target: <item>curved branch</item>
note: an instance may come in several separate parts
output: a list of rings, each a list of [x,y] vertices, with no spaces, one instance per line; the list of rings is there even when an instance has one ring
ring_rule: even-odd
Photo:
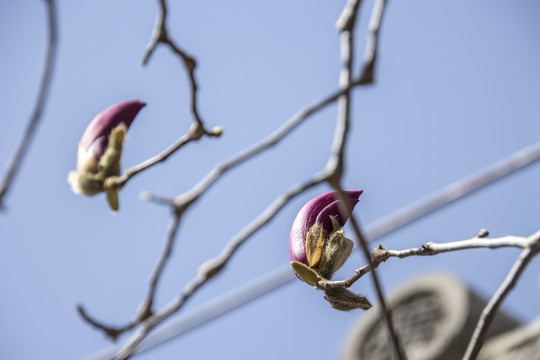
[[[41,119],[46,100],[49,92],[53,69],[56,55],[57,43],[57,27],[56,10],[54,0],[45,0],[47,6],[48,26],[49,34],[46,54],[38,97],[35,105],[33,113],[24,134],[19,143],[12,157],[8,163],[6,173],[0,185],[0,210],[4,209],[4,198],[10,187],[28,149],[32,139],[36,131],[38,124]]]

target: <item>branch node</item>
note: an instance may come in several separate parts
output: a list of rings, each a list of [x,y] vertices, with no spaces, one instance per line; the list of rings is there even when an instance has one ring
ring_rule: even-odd
[[[387,260],[390,257],[388,251],[381,246],[379,246],[372,251],[372,256],[376,263],[377,262],[383,262]]]
[[[221,259],[217,258],[213,258],[215,259],[208,260],[201,264],[198,269],[198,273],[203,279],[208,280],[212,278],[216,275],[221,272],[225,265],[225,262]]]
[[[77,310],[82,319],[97,329],[102,330],[105,335],[113,341],[116,341],[118,337],[135,326],[135,324],[133,323],[126,326],[117,328],[113,327],[107,326],[99,322],[87,314],[87,313],[82,305],[77,305]]]
[[[475,238],[484,238],[488,237],[490,233],[489,232],[489,231],[483,228],[476,234],[475,233]]]
[[[188,135],[190,139],[194,140],[198,140],[202,138],[203,135],[205,135],[205,130],[201,123],[197,122],[193,122],[195,123],[192,123],[188,131]]]

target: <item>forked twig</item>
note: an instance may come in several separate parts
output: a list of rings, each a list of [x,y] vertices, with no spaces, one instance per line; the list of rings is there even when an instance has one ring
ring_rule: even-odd
[[[368,32],[361,73],[359,77],[359,82],[362,84],[370,84],[374,82],[375,74],[375,67],[378,54],[378,43],[380,27],[385,8],[386,8],[386,0],[376,0],[372,12],[368,28]]]
[[[204,129],[204,125],[199,113],[197,103],[198,86],[195,76],[195,69],[197,64],[194,58],[184,50],[179,47],[168,35],[166,18],[168,13],[167,5],[165,0],[158,0],[160,9],[156,18],[156,22],[150,43],[147,46],[145,54],[142,61],[143,66],[147,64],[149,59],[157,47],[157,45],[161,43],[167,45],[175,54],[179,56],[182,61],[188,77],[191,90],[190,110],[194,116],[194,120],[203,128],[206,135],[211,136],[216,136],[215,132]]]

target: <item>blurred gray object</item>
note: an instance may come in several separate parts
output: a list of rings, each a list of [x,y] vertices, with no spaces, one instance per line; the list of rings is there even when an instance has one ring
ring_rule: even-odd
[[[527,326],[517,328],[494,337],[487,342],[479,355],[478,360],[540,360],[540,318],[538,318]]]
[[[479,317],[487,301],[474,293],[456,278],[448,275],[439,274],[426,276],[406,285],[388,297],[388,305],[392,312],[394,323],[409,359],[414,360],[451,360],[460,359],[464,354]],[[376,306],[359,320],[354,326],[346,343],[342,359],[347,360],[396,360],[384,321],[380,318],[380,311]],[[518,321],[499,311],[494,319],[487,336],[489,338],[520,326]],[[483,360],[502,359],[498,357],[484,357]],[[512,356],[504,359],[517,359]],[[522,359],[533,359],[533,357],[525,357]]]

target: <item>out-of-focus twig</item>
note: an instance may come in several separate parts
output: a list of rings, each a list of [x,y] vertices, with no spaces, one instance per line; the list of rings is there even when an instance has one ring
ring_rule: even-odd
[[[178,150],[189,143],[200,139],[204,131],[202,127],[197,123],[193,123],[188,132],[179,138],[170,146],[158,154],[146,160],[139,164],[124,171],[124,174],[118,177],[111,177],[108,184],[109,188],[116,189],[122,188],[132,177],[145,170],[161,162],[165,161]],[[217,127],[212,130],[215,137],[220,135],[221,129]]]
[[[82,305],[78,305],[77,309],[80,315],[84,320],[97,329],[102,331],[109,338],[114,341],[124,333],[131,330],[153,315],[153,305],[159,280],[167,262],[172,252],[181,217],[177,215],[173,219],[170,226],[166,244],[153,272],[151,276],[147,293],[139,306],[136,314],[132,320],[127,324],[123,326],[112,326],[106,325],[90,316]]]
[[[88,314],[85,309],[82,305],[78,305],[77,310],[80,316],[88,323],[97,329],[101,331],[108,337],[114,341],[121,335],[125,332],[130,330],[134,328],[137,324],[137,322],[133,321],[126,325],[117,327],[113,326],[108,326],[96,320]]]
[[[175,215],[171,223],[167,240],[164,249],[155,269],[152,273],[150,280],[149,289],[145,298],[139,307],[137,319],[143,320],[152,315],[152,309],[158,283],[165,266],[172,252],[176,236],[180,224],[181,216]]]
[[[182,61],[189,80],[191,91],[190,109],[194,117],[194,120],[203,128],[206,135],[211,136],[216,136],[215,132],[204,129],[204,125],[199,113],[197,102],[198,87],[195,75],[195,69],[197,64],[194,58],[173,41],[168,34],[166,21],[168,12],[167,4],[165,0],[158,0],[160,9],[157,16],[154,29],[150,43],[147,46],[145,54],[142,61],[143,66],[147,64],[151,56],[154,52],[158,44],[166,44],[173,52],[179,56]]]
[[[378,54],[379,34],[380,27],[385,8],[386,8],[386,0],[376,0],[372,12],[368,28],[368,33],[364,53],[362,68],[360,76],[358,77],[358,81],[362,84],[370,84],[374,82],[375,74],[375,67]]]
[[[47,97],[49,92],[52,75],[55,61],[57,45],[57,28],[56,9],[54,0],[45,0],[47,8],[48,26],[48,42],[39,92],[32,116],[20,141],[6,168],[6,172],[0,184],[0,210],[4,209],[5,205],[5,196],[10,188],[14,178],[19,168],[28,149],[42,115]]]

